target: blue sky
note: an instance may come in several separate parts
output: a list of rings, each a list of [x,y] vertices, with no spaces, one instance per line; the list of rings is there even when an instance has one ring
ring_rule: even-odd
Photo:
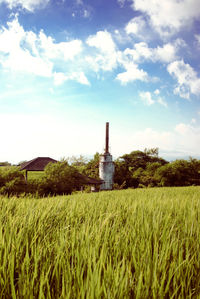
[[[110,121],[110,144],[111,152],[115,158],[134,150],[155,147],[159,147],[160,155],[168,159],[192,156],[199,157],[200,131],[200,0],[72,0],[0,0],[0,134],[1,140],[0,161],[9,161],[13,163],[34,158],[38,156],[48,156],[57,159],[74,155],[92,156],[96,152],[102,152],[104,147],[105,122]]]

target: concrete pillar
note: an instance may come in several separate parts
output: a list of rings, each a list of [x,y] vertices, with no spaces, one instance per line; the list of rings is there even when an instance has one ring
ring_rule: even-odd
[[[112,155],[108,152],[101,155],[100,154],[99,169],[99,175],[100,179],[104,180],[104,183],[100,185],[100,190],[112,190],[113,188],[114,167],[114,164],[112,160]]]

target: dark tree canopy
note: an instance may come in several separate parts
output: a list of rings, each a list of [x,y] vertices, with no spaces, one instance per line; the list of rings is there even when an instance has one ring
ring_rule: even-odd
[[[67,161],[62,161],[64,162],[50,163],[45,167],[44,175],[41,182],[40,191],[41,192],[45,194],[69,194],[73,191],[79,189],[84,181],[77,170],[77,169],[72,166],[69,165]]]
[[[154,165],[152,167],[155,168],[159,167],[168,163],[167,161],[162,158],[158,157],[158,150],[156,147],[155,149],[151,149],[147,150],[146,148],[144,152],[137,150],[139,151],[133,151],[129,154],[125,154],[115,161],[115,170],[116,168],[114,180],[120,187],[123,184],[126,188],[131,187],[138,187],[138,185],[143,182],[140,182],[140,178],[146,176],[152,176],[152,169],[150,165]],[[146,179],[146,184],[149,183],[150,185],[151,181],[152,180]]]

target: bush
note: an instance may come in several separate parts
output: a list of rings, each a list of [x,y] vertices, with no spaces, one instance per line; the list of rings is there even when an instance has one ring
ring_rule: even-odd
[[[2,170],[0,170],[0,193],[2,194],[6,194],[9,196],[13,194],[18,195],[25,192],[26,190],[26,184],[25,179],[23,174],[19,169],[18,167],[7,167]]]
[[[70,194],[72,191],[79,190],[84,181],[84,179],[83,178],[75,168],[69,165],[67,161],[62,161],[64,162],[50,163],[45,167],[44,175],[41,180],[38,184],[38,190],[39,194],[43,195],[47,195],[52,194],[50,195],[61,194]]]

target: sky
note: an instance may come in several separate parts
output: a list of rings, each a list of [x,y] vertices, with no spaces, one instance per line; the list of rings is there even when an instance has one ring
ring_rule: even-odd
[[[39,157],[50,157],[56,159],[82,155],[90,158],[97,152],[103,152],[105,145],[105,123],[110,122],[110,152],[115,158],[135,150],[143,150],[147,148],[158,147],[160,156],[168,160],[189,157],[200,157],[200,0],[44,0],[0,0],[0,162],[7,161],[14,163]]]

